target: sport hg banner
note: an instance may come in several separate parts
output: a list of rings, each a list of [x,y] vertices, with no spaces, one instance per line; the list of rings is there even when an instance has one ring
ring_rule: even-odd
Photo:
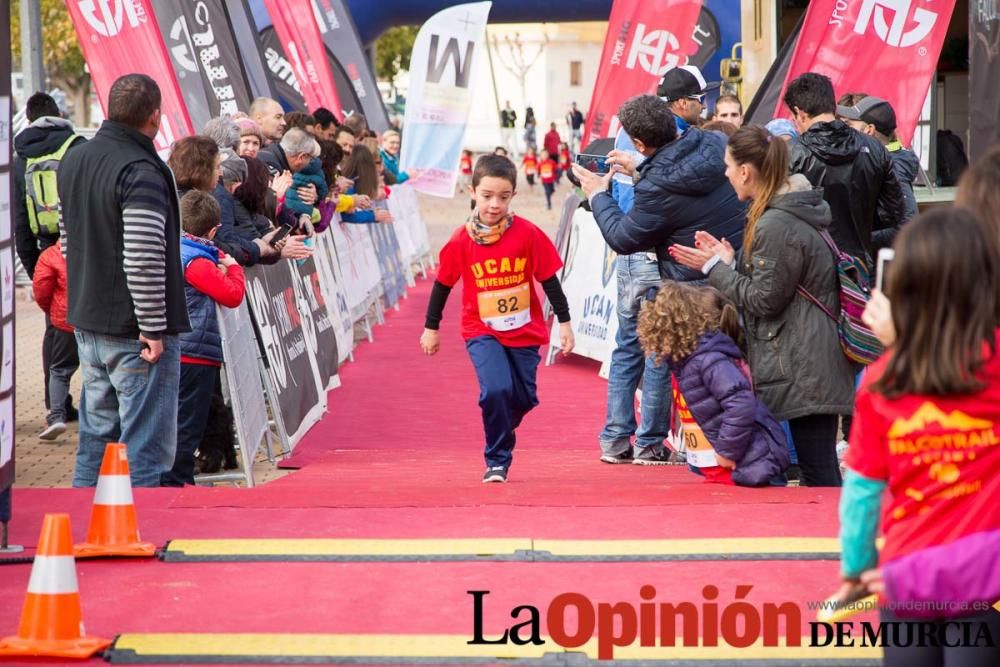
[[[817,72],[831,77],[837,95],[856,92],[874,93],[892,103],[897,119],[897,134],[904,145],[909,146],[936,67],[956,0],[813,0],[809,6],[783,88],[782,96],[790,81],[804,72]],[[776,112],[786,118],[789,110],[781,104]]]
[[[252,97],[243,70],[240,54],[230,27],[222,0],[152,0],[158,23],[194,127],[201,130],[210,118],[248,110]]]
[[[419,169],[424,173],[409,182],[417,191],[436,196],[451,198],[455,191],[463,142],[472,100],[472,74],[477,71],[478,57],[483,48],[486,23],[492,2],[479,2],[450,7],[435,14],[421,27],[412,50],[409,95],[406,106],[400,169],[404,170]]]
[[[121,76],[133,73],[147,74],[158,83],[162,97],[160,130],[155,139],[156,149],[165,155],[175,140],[193,133],[193,129],[149,0],[65,0],[67,5],[77,36],[105,114],[111,86]]]
[[[260,43],[257,26],[252,16],[247,0],[228,0],[225,5],[228,19],[241,59],[251,92],[251,97],[277,97],[265,57],[263,48]]]
[[[1000,142],[1000,3],[996,0],[974,0],[970,13],[970,96],[970,133],[968,145],[970,161],[974,162],[991,146]]]
[[[573,353],[604,362],[608,360],[614,348],[618,322],[616,311],[617,303],[616,254],[607,246],[591,212],[578,207],[573,215],[566,251],[563,255],[564,265],[561,280],[567,298],[574,327],[575,345]],[[559,348],[559,323],[554,321],[550,341],[551,346]]]
[[[301,438],[322,416],[326,403],[325,391],[321,390],[319,373],[311,348],[315,349],[315,336],[308,340],[312,318],[305,318],[299,306],[291,269],[284,262],[276,265],[248,267],[245,272],[247,284],[247,299],[257,322],[261,343],[268,361],[268,370],[276,395],[276,400],[284,428],[289,438],[289,446],[293,447]]]
[[[11,78],[10,23],[0,21],[0,274],[2,281],[0,292],[2,307],[0,314],[0,406],[0,496],[14,482],[14,403],[15,396],[14,377],[14,288],[14,245],[10,205],[12,129],[11,114]],[[10,6],[8,0],[0,0],[0,16],[9,16]]]
[[[619,106],[630,97],[650,91],[667,70],[687,63],[687,55],[697,51],[698,45],[690,39],[702,8],[702,0],[615,0],[610,15],[606,37],[584,134],[584,145],[610,135],[612,118],[616,116]]]
[[[341,117],[341,106],[334,82],[333,74],[313,11],[311,0],[263,0],[284,51],[295,69],[296,76],[309,109],[328,107],[336,116]]]
[[[312,0],[317,10],[315,14],[322,38],[332,59],[336,78],[338,70],[345,75],[350,88],[346,90],[338,83],[337,87],[344,114],[359,110],[365,115],[369,127],[380,134],[389,128],[389,121],[372,71],[356,28],[350,14],[342,0]]]

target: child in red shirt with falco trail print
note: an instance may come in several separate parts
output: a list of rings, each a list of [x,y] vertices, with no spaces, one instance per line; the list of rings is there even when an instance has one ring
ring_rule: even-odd
[[[533,223],[508,211],[516,191],[517,167],[506,157],[488,154],[479,159],[473,173],[471,192],[477,206],[468,222],[454,233],[440,253],[440,266],[428,306],[421,346],[426,355],[434,355],[440,348],[438,328],[449,292],[460,279],[462,283],[462,334],[478,378],[485,435],[486,470],[482,482],[506,482],[515,443],[515,431],[526,414],[537,405],[536,382],[541,346],[548,343],[547,329],[533,281],[539,281],[560,323],[560,349],[566,355],[573,349],[574,341],[568,304],[557,275],[563,263],[551,239]]]

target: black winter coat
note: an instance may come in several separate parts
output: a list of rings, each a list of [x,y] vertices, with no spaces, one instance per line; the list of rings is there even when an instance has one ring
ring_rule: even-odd
[[[611,195],[603,192],[592,199],[592,208],[595,219],[608,245],[621,255],[654,249],[659,257],[661,278],[681,281],[702,280],[704,275],[673,262],[666,250],[673,244],[693,246],[695,231],[702,230],[729,241],[737,248],[741,245],[746,208],[738,199],[725,174],[726,137],[720,133],[691,128],[681,137],[659,149],[638,168],[640,178],[634,188],[634,205],[628,214],[623,213]]]
[[[886,149],[875,138],[859,133],[841,121],[815,123],[799,140],[790,144],[791,157],[790,172],[804,175],[812,185],[823,189],[823,197],[830,205],[832,220],[830,232],[839,249],[872,265],[874,230],[896,230],[906,219],[903,196],[900,186],[893,172],[892,162]]]
[[[735,302],[743,317],[747,334],[748,358],[757,394],[780,421],[815,414],[851,414],[853,409],[855,369],[841,350],[836,325],[819,307],[797,292],[799,284],[833,312],[839,311],[839,289],[833,254],[819,233],[830,225],[829,207],[819,190],[812,189],[802,176],[792,176],[792,191],[776,196],[757,223],[749,258],[741,251],[734,268],[719,262],[709,272],[709,283]]]

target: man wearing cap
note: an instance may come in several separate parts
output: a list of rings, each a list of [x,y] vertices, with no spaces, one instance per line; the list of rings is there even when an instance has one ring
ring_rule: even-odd
[[[676,264],[666,250],[673,243],[693,245],[695,231],[704,230],[737,246],[741,244],[746,208],[738,199],[725,174],[726,138],[720,133],[703,131],[691,126],[682,136],[678,136],[677,119],[664,100],[652,95],[641,95],[626,101],[619,110],[618,117],[636,150],[644,159],[638,168],[626,150],[611,151],[608,162],[620,173],[636,174],[632,208],[626,213],[607,190],[613,174],[601,177],[574,164],[573,170],[590,202],[595,219],[608,245],[620,255],[649,252],[656,258],[658,274],[653,281],[665,279],[688,282],[704,282],[704,275]],[[635,450],[631,451],[629,429],[616,428],[631,422],[613,419],[612,381],[609,377],[609,415],[601,435],[602,461],[619,464],[633,458],[639,462],[664,460],[661,443],[667,427],[636,435]],[[635,307],[630,297],[619,306]],[[622,290],[623,281],[619,280],[620,293],[629,294]],[[647,288],[647,298],[656,294]],[[634,394],[634,383],[629,386]],[[664,401],[669,408],[669,397]]]
[[[708,91],[716,89],[720,86],[719,82],[707,83],[697,67],[689,65],[669,69],[663,76],[657,90],[657,96],[667,101],[670,109],[675,116],[678,136],[684,134],[689,127],[696,126],[705,108],[705,96]]]
[[[892,161],[893,172],[901,188],[905,211],[904,222],[914,218],[918,213],[913,184],[920,167],[919,158],[914,152],[903,147],[901,143],[895,136],[897,122],[894,110],[888,101],[873,96],[862,96],[854,105],[838,105],[837,114],[842,120],[856,130],[875,139],[886,148]],[[875,249],[891,246],[896,228],[877,231],[873,234]],[[880,209],[880,217],[885,214]]]
[[[855,131],[835,116],[837,106],[832,83],[828,77],[814,73],[805,73],[789,83],[783,99],[801,136],[799,141],[790,143],[790,172],[803,174],[813,186],[823,188],[823,197],[830,205],[832,217],[830,233],[840,250],[860,259],[871,268],[874,254],[873,231],[896,228],[906,219],[902,191],[893,171],[892,162],[886,149],[873,137]]]

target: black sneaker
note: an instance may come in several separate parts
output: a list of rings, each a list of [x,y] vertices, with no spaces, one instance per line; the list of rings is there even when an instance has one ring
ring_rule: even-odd
[[[506,483],[507,479],[507,468],[503,466],[494,466],[486,469],[482,481],[484,483]]]
[[[645,447],[636,447],[633,456],[633,463],[637,465],[666,465],[670,463],[670,452],[663,446],[650,445]]]
[[[66,415],[65,420],[66,423],[77,422],[78,420],[78,410],[74,407],[73,407],[72,403],[68,403],[65,412]]]
[[[610,464],[631,464],[633,459],[631,450],[630,449],[620,453],[602,453],[599,461]]]

